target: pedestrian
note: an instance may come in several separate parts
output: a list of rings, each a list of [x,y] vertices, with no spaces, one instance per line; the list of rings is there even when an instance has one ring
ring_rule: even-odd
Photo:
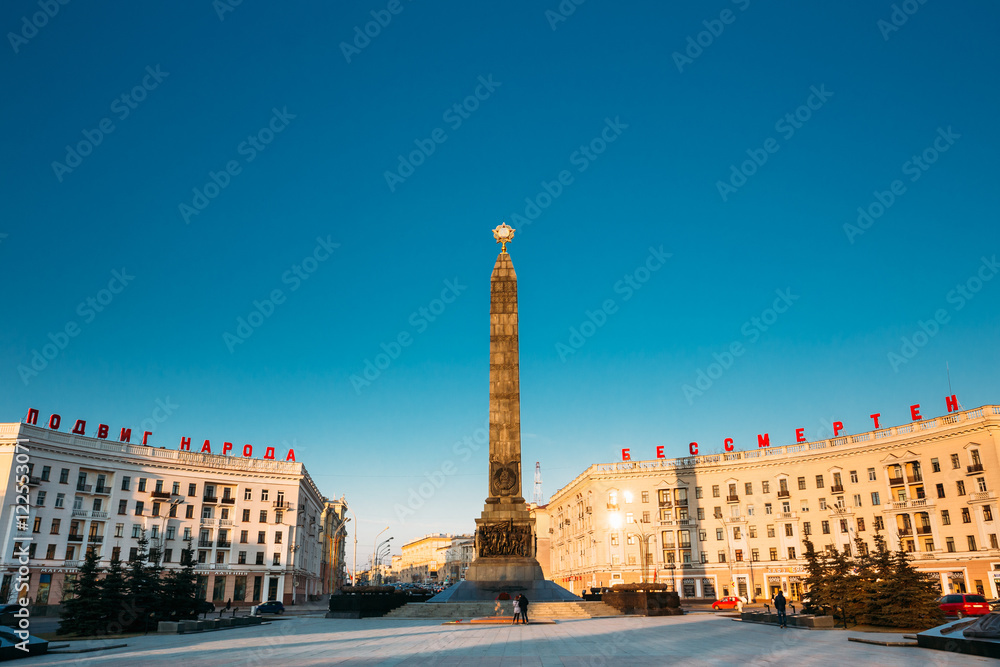
[[[519,617],[521,613],[520,608],[520,596],[519,596],[513,600],[513,615],[512,624],[517,624]]]
[[[231,599],[228,599],[225,607],[226,611],[229,611],[231,608]]]
[[[527,611],[529,602],[525,595],[519,595],[520,611],[523,624],[529,624]]]
[[[777,615],[779,627],[786,628],[786,600],[782,592],[780,589],[773,599],[773,601]]]

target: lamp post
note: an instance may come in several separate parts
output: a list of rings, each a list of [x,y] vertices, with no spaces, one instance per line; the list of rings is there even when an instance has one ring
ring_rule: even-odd
[[[390,537],[378,544],[373,555],[373,567],[376,572],[372,575],[376,582],[374,585],[378,585],[381,578],[378,569],[379,561],[381,560],[383,548],[388,546],[389,542],[394,538]]]
[[[385,532],[390,529],[387,525],[383,530],[379,531],[379,532],[375,537],[373,544],[372,563],[374,564],[375,559],[378,546],[378,538]]]
[[[176,494],[172,494],[168,502],[168,512],[161,516],[160,526],[161,530],[158,539],[158,562],[162,559],[165,546],[166,537],[165,532],[166,525],[170,518],[170,508],[176,507],[184,502],[184,496]]]

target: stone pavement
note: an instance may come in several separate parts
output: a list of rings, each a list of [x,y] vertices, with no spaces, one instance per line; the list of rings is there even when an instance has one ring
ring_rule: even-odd
[[[551,625],[494,627],[442,625],[435,621],[375,619],[329,619],[313,617],[286,618],[268,625],[192,635],[155,635],[125,639],[129,647],[91,653],[42,656],[25,661],[25,665],[133,666],[310,665],[456,665],[568,667],[611,665],[633,666],[688,665],[831,665],[856,667],[862,665],[987,665],[998,661],[915,648],[879,647],[847,641],[848,636],[865,636],[888,640],[901,639],[901,635],[788,629],[738,622],[711,614],[694,613],[681,617],[620,617],[567,621]]]

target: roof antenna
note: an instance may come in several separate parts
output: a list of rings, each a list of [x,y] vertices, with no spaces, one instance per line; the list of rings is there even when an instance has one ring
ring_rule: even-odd
[[[950,377],[950,371],[949,364],[946,360],[946,371],[948,380],[949,390],[949,395],[954,395],[951,384]],[[957,400],[957,396],[956,399],[958,403],[959,410],[964,410],[960,400]]]

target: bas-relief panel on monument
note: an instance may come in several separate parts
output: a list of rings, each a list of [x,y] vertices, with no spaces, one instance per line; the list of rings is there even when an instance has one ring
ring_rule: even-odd
[[[500,523],[480,525],[476,533],[477,549],[479,557],[529,557],[533,555],[532,543],[533,539],[531,526],[526,524],[514,524],[512,520]]]

